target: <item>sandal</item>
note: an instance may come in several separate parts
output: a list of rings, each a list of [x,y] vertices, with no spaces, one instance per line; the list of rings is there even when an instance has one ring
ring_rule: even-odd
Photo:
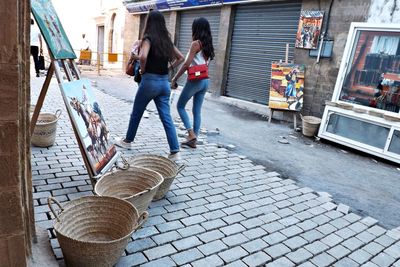
[[[184,147],[196,148],[197,147],[196,145],[197,139],[195,138],[190,140],[189,140],[181,143],[181,146]]]

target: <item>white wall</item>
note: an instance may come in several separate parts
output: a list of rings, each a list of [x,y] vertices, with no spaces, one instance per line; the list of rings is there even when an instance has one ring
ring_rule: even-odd
[[[372,0],[370,7],[369,13],[368,22],[375,23],[400,23],[400,0]]]

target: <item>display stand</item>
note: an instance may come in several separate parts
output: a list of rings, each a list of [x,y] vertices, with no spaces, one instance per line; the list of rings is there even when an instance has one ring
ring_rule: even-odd
[[[66,78],[68,82],[81,79],[81,75],[76,63],[73,59],[60,59],[56,60],[51,57],[51,61],[46,77],[45,81],[40,92],[36,106],[32,116],[31,123],[31,133],[32,135],[41,109],[43,105],[50,83],[53,73],[56,76],[59,86],[64,82],[62,70],[64,71]],[[99,174],[95,174],[86,155],[84,146],[82,143],[77,130],[73,122],[71,124],[81,153],[84,160],[84,163],[91,181],[92,185],[94,186],[98,178],[102,176],[106,172],[112,168],[116,163],[121,154],[117,152],[113,157],[102,170]],[[68,112],[69,117],[71,122],[72,122],[72,118],[70,113]]]
[[[278,111],[285,112],[283,111],[291,112],[293,115],[293,119],[294,127],[295,131],[297,127],[297,115],[298,111],[294,110],[293,111],[291,110],[279,109],[269,108],[270,110],[270,115],[268,119],[268,123],[271,123],[274,111]],[[285,59],[285,63],[288,63],[289,51],[289,43],[286,44]]]

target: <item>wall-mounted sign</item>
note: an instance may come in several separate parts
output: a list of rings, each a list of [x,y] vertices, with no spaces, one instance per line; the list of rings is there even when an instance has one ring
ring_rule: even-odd
[[[296,48],[313,49],[317,49],[318,45],[318,41],[320,37],[321,32],[321,28],[323,20],[323,16],[324,12],[322,11],[301,11],[298,29],[296,37],[296,41],[295,46]]]

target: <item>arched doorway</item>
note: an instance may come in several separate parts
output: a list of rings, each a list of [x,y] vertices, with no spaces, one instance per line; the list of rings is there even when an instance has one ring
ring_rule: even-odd
[[[109,32],[108,45],[108,52],[111,53],[112,53],[115,48],[114,28],[116,13],[113,13],[111,17],[110,24]]]

